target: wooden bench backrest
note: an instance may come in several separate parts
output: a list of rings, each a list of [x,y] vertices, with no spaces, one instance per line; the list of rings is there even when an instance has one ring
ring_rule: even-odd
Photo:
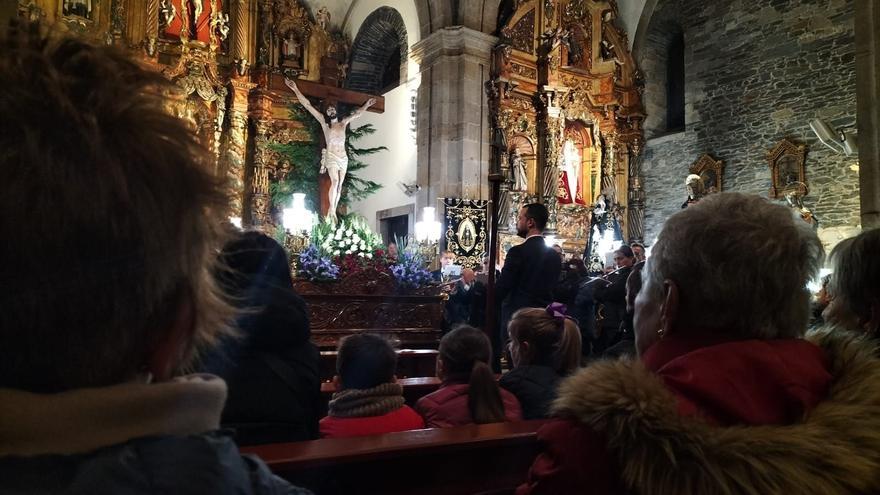
[[[242,448],[243,452],[256,454],[264,460],[275,474],[321,494],[354,493],[399,494],[411,493],[428,494],[508,493],[525,480],[530,465],[539,451],[535,432],[545,421],[539,420],[438,429],[427,429],[381,435],[340,439],[330,439]]]
[[[436,358],[439,351],[428,349],[403,349],[397,351],[398,361],[396,374],[398,378],[413,377],[426,377],[435,376],[436,372]],[[320,356],[320,370],[322,382],[330,381],[336,373],[336,365],[337,351],[321,351]]]

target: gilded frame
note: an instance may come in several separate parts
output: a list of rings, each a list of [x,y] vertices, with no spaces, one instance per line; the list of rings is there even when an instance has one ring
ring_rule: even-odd
[[[704,152],[689,168],[689,173],[700,176],[702,182],[706,193],[722,192],[723,160],[716,160],[710,155]]]
[[[771,181],[770,198],[782,198],[787,187],[799,183],[806,189],[805,169],[806,145],[795,143],[786,138],[781,141],[768,152],[767,159],[771,172]]]

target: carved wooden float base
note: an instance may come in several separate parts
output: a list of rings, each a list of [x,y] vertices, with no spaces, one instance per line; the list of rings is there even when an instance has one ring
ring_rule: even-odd
[[[361,273],[334,283],[314,283],[304,280],[295,280],[294,287],[307,303],[313,342],[323,349],[335,349],[340,339],[348,335],[366,332],[387,336],[400,348],[437,348],[442,326],[445,295],[402,295],[393,293],[394,283],[387,274],[374,272],[365,274]],[[439,289],[431,288],[435,292]]]

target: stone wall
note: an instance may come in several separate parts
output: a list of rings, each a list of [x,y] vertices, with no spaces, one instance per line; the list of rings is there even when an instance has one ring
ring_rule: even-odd
[[[665,112],[665,66],[650,57],[664,52],[670,37],[662,35],[675,23],[683,29],[685,42],[686,131],[662,136],[662,117],[649,121],[644,170],[646,197],[646,241],[652,242],[667,217],[679,210],[686,197],[684,182],[690,165],[704,152],[724,161],[723,190],[749,192],[766,196],[772,184],[766,153],[784,138],[807,144],[806,181],[811,191],[804,201],[819,220],[819,234],[828,245],[834,244],[859,223],[858,158],[846,157],[824,147],[813,134],[807,122],[820,117],[836,128],[854,126],[856,109],[853,0],[737,0],[717,2],[698,0],[660,0],[650,25],[640,62],[646,76],[646,105],[653,112]]]

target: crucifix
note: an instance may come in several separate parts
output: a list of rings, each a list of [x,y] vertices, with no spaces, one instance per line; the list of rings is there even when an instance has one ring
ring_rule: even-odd
[[[320,184],[320,202],[322,215],[330,222],[336,222],[336,212],[341,195],[348,164],[348,158],[346,148],[346,131],[349,123],[367,111],[382,113],[384,109],[384,98],[376,97],[355,91],[324,85],[309,81],[284,78],[283,85],[293,91],[297,99],[314,118],[318,120],[323,131],[325,143],[321,153],[321,174],[327,174],[329,178],[329,187],[325,187],[326,181]],[[355,104],[360,106],[351,114],[339,120],[336,111],[337,103]],[[310,103],[309,96],[322,100],[327,118]],[[274,80],[270,82],[273,90],[277,87]]]

